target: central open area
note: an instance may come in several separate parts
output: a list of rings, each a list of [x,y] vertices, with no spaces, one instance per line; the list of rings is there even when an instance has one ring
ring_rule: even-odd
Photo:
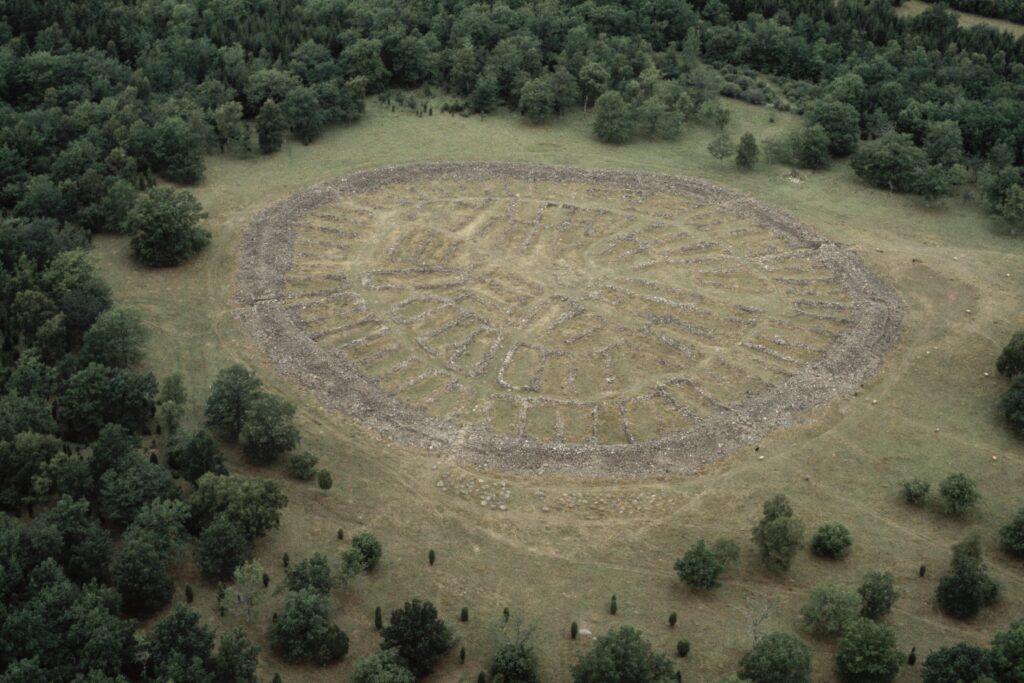
[[[709,183],[670,176],[503,164],[447,164],[387,168],[336,179],[294,195],[257,217],[250,231],[241,274],[242,317],[263,348],[282,370],[318,391],[324,400],[373,423],[376,428],[414,443],[454,449],[472,461],[496,462],[501,469],[622,474],[695,468],[794,419],[837,394],[849,391],[873,373],[899,334],[898,300],[852,253],[817,236],[788,216]]]

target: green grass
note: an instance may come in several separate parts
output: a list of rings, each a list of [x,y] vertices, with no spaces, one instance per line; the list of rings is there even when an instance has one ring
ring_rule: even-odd
[[[1007,32],[1017,38],[1024,34],[1024,25],[1007,20],[1000,19],[949,9],[950,12],[957,16],[960,24],[964,28],[969,28],[979,25],[987,25],[999,31]],[[923,0],[907,0],[896,9],[897,14],[903,16],[915,16],[925,11],[933,3]]]
[[[586,640],[568,640],[570,621],[597,634],[622,623],[637,626],[667,655],[680,637],[691,640],[692,653],[680,663],[685,680],[706,681],[732,670],[750,642],[749,610],[769,600],[776,602],[767,628],[798,631],[798,609],[814,585],[831,580],[855,584],[871,568],[893,571],[902,597],[887,622],[896,630],[900,648],[920,653],[962,640],[983,643],[1024,611],[1024,572],[997,549],[995,532],[1022,503],[1021,442],[1005,432],[994,409],[1004,382],[991,376],[995,357],[1013,330],[1024,326],[1020,308],[1022,244],[997,232],[978,206],[952,199],[937,207],[862,186],[845,164],[792,183],[785,168],[764,166],[749,174],[713,160],[706,149],[713,132],[693,126],[678,142],[607,146],[593,140],[584,114],[536,128],[510,116],[418,118],[372,106],[359,125],[333,130],[308,148],[291,142],[277,155],[246,159],[211,157],[206,182],[194,190],[207,210],[214,241],[207,251],[182,268],[151,272],[131,264],[125,238],[98,238],[96,252],[117,299],[141,309],[153,332],[146,362],[158,374],[184,370],[197,418],[215,370],[233,361],[252,365],[268,387],[298,404],[304,447],[317,454],[335,478],[330,492],[283,478],[283,467],[254,470],[230,454],[236,470],[280,480],[290,500],[280,529],[259,542],[258,555],[277,586],[282,580],[281,553],[297,561],[313,552],[341,550],[335,532],[371,530],[384,542],[384,561],[375,572],[334,596],[335,619],[352,637],[352,651],[343,663],[328,668],[288,666],[265,655],[260,672],[267,678],[279,670],[286,681],[345,681],[354,660],[378,647],[371,616],[377,604],[387,612],[412,596],[433,600],[467,649],[467,664],[459,666],[456,647],[435,680],[470,681],[487,665],[500,629],[502,607],[535,626],[545,680],[563,680]],[[320,180],[354,170],[395,163],[451,159],[494,159],[657,171],[706,177],[787,209],[821,233],[852,247],[899,291],[906,305],[904,336],[879,376],[855,397],[834,401],[806,425],[783,431],[693,477],[636,482],[523,479],[461,469],[439,452],[413,452],[382,440],[273,372],[232,317],[238,245],[243,230],[258,210]],[[854,547],[846,560],[829,563],[802,552],[789,575],[779,578],[760,570],[748,537],[766,497],[785,491],[810,534],[820,523],[842,521],[853,533]],[[931,599],[954,542],[981,532],[987,561],[1005,589],[1006,601],[966,624],[941,616]],[[948,472],[962,470],[976,478],[985,497],[980,510],[962,522],[900,503],[897,481],[917,475],[936,483]],[[733,538],[744,548],[740,566],[709,595],[692,594],[675,577],[671,563],[698,539]],[[751,130],[761,139],[798,125],[795,117],[733,103],[732,135]],[[206,620],[221,628],[235,624],[216,615],[212,587],[187,563],[179,576],[196,587],[196,604]],[[814,650],[814,681],[830,681],[835,641],[805,637]],[[478,491],[504,480],[512,492],[506,513],[481,507]],[[265,626],[282,597],[274,597],[250,632],[266,650]],[[474,493],[445,493],[435,484],[461,479]],[[606,613],[612,593],[618,594],[618,615]],[[471,610],[469,624],[457,623],[463,605]],[[429,547],[439,554],[433,568],[425,560]],[[671,611],[680,613],[675,630],[666,625]],[[917,680],[910,668],[898,680]],[[922,562],[929,574],[917,579]]]

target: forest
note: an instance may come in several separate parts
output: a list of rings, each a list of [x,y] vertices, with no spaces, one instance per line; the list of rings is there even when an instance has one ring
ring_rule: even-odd
[[[298,443],[293,406],[267,392],[245,367],[224,368],[206,401],[207,429],[183,430],[179,422],[186,395],[179,375],[157,378],[143,368],[146,332],[139,312],[117,305],[89,255],[90,241],[98,233],[124,234],[139,265],[155,269],[182,264],[209,244],[201,204],[181,187],[203,181],[206,154],[274,154],[288,134],[312,144],[327,127],[360,120],[367,96],[401,107],[414,91],[443,92],[444,111],[414,105],[417,116],[473,116],[508,107],[538,125],[574,109],[595,110],[594,136],[610,144],[677,137],[687,124],[724,126],[720,96],[801,114],[805,125],[793,135],[763,143],[771,161],[816,170],[847,156],[856,175],[869,185],[935,202],[953,196],[980,199],[1000,223],[1024,230],[1024,40],[981,26],[963,29],[943,4],[904,20],[886,0],[513,0],[194,0],[3,0],[0,4],[0,324],[0,681],[252,681],[257,649],[238,631],[216,635],[185,608],[176,609],[142,639],[136,625],[168,604],[176,590],[168,568],[188,550],[205,560],[204,576],[225,581],[250,557],[252,542],[276,527],[288,501],[273,482],[227,473],[219,443],[238,443],[251,462],[274,462]],[[271,637],[281,658],[326,661],[345,654],[348,639],[323,623],[321,602],[300,579],[288,613]],[[959,10],[1024,21],[1019,0],[954,0]],[[301,452],[288,461],[289,473],[330,489],[331,474]],[[350,571],[369,571],[381,549],[371,537],[354,543]],[[228,566],[212,557],[225,548],[233,548]],[[317,623],[317,650],[307,623]],[[415,603],[409,614],[430,612]]]

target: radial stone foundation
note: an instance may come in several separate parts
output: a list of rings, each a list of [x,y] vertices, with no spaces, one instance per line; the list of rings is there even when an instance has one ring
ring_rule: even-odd
[[[837,395],[851,392],[878,369],[900,332],[899,299],[851,252],[814,234],[791,217],[744,196],[700,180],[652,174],[491,163],[450,163],[383,168],[338,178],[304,190],[259,214],[246,235],[240,269],[238,317],[280,371],[314,390],[323,402],[352,415],[389,438],[453,455],[466,462],[502,470],[598,476],[688,472],[788,424]]]

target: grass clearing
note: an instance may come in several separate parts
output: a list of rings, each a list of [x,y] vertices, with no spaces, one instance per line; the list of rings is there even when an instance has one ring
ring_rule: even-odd
[[[330,132],[309,148],[290,141],[278,155],[248,159],[209,158],[206,182],[194,190],[208,212],[214,242],[200,257],[178,269],[151,272],[131,264],[125,238],[98,237],[96,252],[117,299],[140,309],[153,331],[146,360],[157,374],[184,369],[196,420],[215,370],[236,360],[253,366],[267,386],[298,404],[304,443],[335,476],[329,492],[283,478],[283,467],[252,472],[280,480],[290,500],[281,528],[260,542],[257,554],[277,586],[283,581],[282,552],[296,561],[316,551],[334,553],[343,547],[334,533],[371,530],[384,542],[384,561],[375,572],[334,596],[335,620],[352,638],[351,654],[335,668],[293,667],[264,657],[261,675],[280,671],[286,681],[334,681],[346,678],[354,661],[378,647],[371,619],[376,604],[388,612],[410,596],[432,599],[467,648],[467,663],[460,667],[455,649],[432,680],[471,681],[489,662],[504,606],[535,625],[545,680],[565,680],[569,665],[586,645],[567,636],[571,620],[599,635],[613,625],[633,624],[667,654],[681,637],[691,640],[692,653],[679,663],[685,680],[706,681],[731,670],[750,643],[750,614],[773,600],[769,629],[798,630],[798,608],[815,585],[829,580],[856,584],[868,569],[893,570],[902,596],[888,622],[897,630],[899,647],[921,653],[961,640],[983,643],[1024,611],[1024,572],[996,546],[995,532],[1023,502],[1022,444],[1005,431],[994,410],[1003,382],[990,376],[998,350],[1024,320],[1019,310],[1024,244],[997,233],[979,206],[951,199],[940,208],[862,186],[845,164],[791,183],[781,167],[762,166],[748,174],[707,154],[713,131],[690,127],[679,142],[606,146],[589,136],[589,118],[579,113],[547,126],[533,127],[509,116],[417,118],[371,105],[364,122]],[[509,160],[599,168],[638,169],[703,177],[788,210],[817,232],[852,247],[898,291],[906,305],[904,337],[879,376],[856,397],[834,401],[806,425],[776,434],[695,476],[631,482],[520,478],[465,470],[436,452],[421,453],[383,441],[356,423],[319,405],[308,392],[277,375],[241,330],[233,312],[239,240],[256,212],[320,180],[376,166],[426,160]],[[820,523],[842,521],[854,535],[852,555],[834,564],[802,552],[789,575],[778,579],[760,570],[748,539],[764,499],[781,490],[789,496],[810,534]],[[966,624],[943,617],[931,600],[937,580],[948,564],[950,546],[972,532],[982,533],[986,560],[1005,588],[1006,601]],[[985,499],[977,512],[962,522],[900,503],[897,481],[917,475],[936,483],[949,472],[961,470],[976,478]],[[675,578],[671,564],[694,540],[733,537],[743,548],[740,566],[710,596],[692,594]],[[778,135],[798,124],[796,117],[733,103],[732,134]],[[215,615],[213,587],[188,564],[181,573],[194,587],[202,616],[221,627],[236,625]],[[814,680],[830,681],[834,641],[805,637],[814,650]],[[281,597],[274,597],[251,634],[265,648],[265,628]],[[508,510],[492,510],[486,497],[498,495]],[[619,614],[610,617],[606,603],[616,593]],[[463,605],[471,610],[468,624],[457,622]],[[680,614],[675,630],[666,625],[671,611]],[[425,560],[430,547],[439,555],[433,568]],[[917,680],[912,668],[897,680]],[[232,456],[235,469],[253,471]],[[917,579],[922,562],[929,574]]]
[[[1024,25],[1007,20],[983,16],[948,8],[948,11],[957,16],[960,25],[965,28],[969,28],[980,25],[985,25],[1002,32],[1007,32],[1017,38],[1024,34]],[[929,8],[933,4],[924,0],[907,0],[896,8],[896,13],[901,16],[908,17],[916,16]]]

